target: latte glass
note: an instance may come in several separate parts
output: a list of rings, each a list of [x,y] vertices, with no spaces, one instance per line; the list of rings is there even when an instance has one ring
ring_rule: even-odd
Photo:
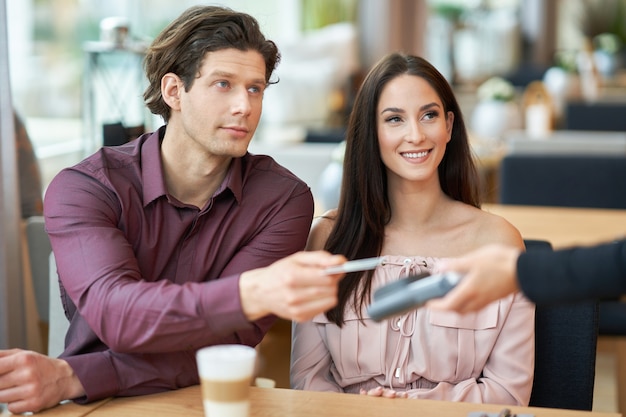
[[[199,349],[196,358],[201,384],[204,408],[206,417],[249,417],[249,389],[255,368],[256,352],[254,348],[243,345],[218,345]]]

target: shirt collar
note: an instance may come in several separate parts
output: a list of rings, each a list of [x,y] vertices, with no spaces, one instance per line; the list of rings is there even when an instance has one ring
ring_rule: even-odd
[[[156,131],[148,135],[142,145],[141,154],[141,167],[143,187],[143,201],[144,207],[161,196],[168,196],[167,189],[166,189],[162,163],[160,152],[161,145],[161,141],[165,132],[166,126],[163,126]],[[141,140],[142,138],[136,139]]]
[[[166,188],[160,151],[161,149],[161,143],[167,126],[163,126],[147,136],[142,146],[141,155],[142,178],[144,190],[143,199],[144,207],[161,196],[170,196]],[[249,158],[247,153],[243,158],[233,158],[227,173],[222,183],[215,193],[215,196],[222,194],[227,188],[231,191],[238,203],[241,202],[245,161]]]
[[[230,189],[238,203],[241,203],[244,169],[244,161],[247,160],[248,154],[240,158],[233,158],[228,171],[221,186],[217,189],[216,195],[222,193],[226,188]]]

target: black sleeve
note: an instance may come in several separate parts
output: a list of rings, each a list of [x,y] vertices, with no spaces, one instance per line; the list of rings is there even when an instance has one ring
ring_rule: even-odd
[[[517,262],[517,271],[520,288],[529,299],[538,304],[580,301],[586,299],[612,297],[626,294],[626,240],[589,247],[577,247],[553,251],[534,251],[522,253]]]

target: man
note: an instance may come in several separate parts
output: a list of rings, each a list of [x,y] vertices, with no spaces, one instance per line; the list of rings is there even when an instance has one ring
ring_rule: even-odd
[[[328,276],[323,271],[326,267],[344,262],[346,258],[322,252],[297,252],[304,248],[313,215],[313,199],[308,186],[268,157],[248,155],[247,148],[260,119],[263,95],[280,56],[274,43],[265,39],[253,17],[224,8],[204,6],[189,9],[162,31],[150,47],[144,62],[149,85],[143,97],[151,111],[162,116],[167,125],[120,147],[105,147],[74,167],[61,171],[47,189],[44,206],[47,227],[56,259],[65,309],[70,322],[64,353],[57,359],[18,350],[0,352],[0,402],[7,402],[12,413],[41,410],[69,398],[83,403],[110,396],[142,395],[199,383],[194,354],[199,347],[225,343],[258,344],[277,316],[299,321],[307,319],[335,305],[338,275]]]
[[[458,285],[443,298],[432,300],[426,305],[432,309],[453,310],[464,313],[481,309],[489,303],[516,291],[520,290],[532,301],[538,304],[543,304],[578,301],[587,299],[613,297],[626,293],[626,241],[622,240],[617,242],[588,247],[576,247],[554,251],[537,250],[528,252],[522,252],[516,248],[494,245],[484,247],[457,259],[449,260],[441,269],[459,271],[465,275]]]

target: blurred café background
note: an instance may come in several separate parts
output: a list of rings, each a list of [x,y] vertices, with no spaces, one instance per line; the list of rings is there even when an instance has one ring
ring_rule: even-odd
[[[255,15],[267,36],[278,44],[283,56],[277,71],[280,82],[266,90],[262,120],[249,151],[269,154],[309,183],[315,196],[317,213],[335,205],[341,168],[343,134],[352,99],[365,72],[385,53],[401,50],[428,58],[448,79],[459,98],[483,181],[484,200],[489,203],[500,203],[500,169],[503,158],[511,154],[619,154],[626,157],[626,0],[263,0],[227,0],[220,2],[201,2],[225,5]],[[141,99],[145,83],[142,71],[143,52],[154,36],[184,9],[200,2],[190,0],[0,0],[0,135],[0,215],[0,348],[31,346],[35,343],[27,330],[30,315],[23,301],[29,290],[10,276],[22,276],[24,252],[29,250],[20,227],[18,173],[12,136],[11,107],[21,116],[33,147],[43,189],[60,169],[77,162],[101,147],[125,142],[160,125],[162,121],[147,112]],[[616,391],[611,373],[605,395],[596,403],[608,411],[616,410]],[[603,362],[599,355],[598,364],[613,373],[615,362]]]
[[[221,3],[256,15],[268,36],[277,42],[284,57],[276,72],[281,81],[267,91],[262,120],[252,149],[261,152],[279,148],[278,159],[297,143],[319,143],[319,164],[326,166],[330,144],[340,142],[351,100],[361,77],[378,58],[390,51],[401,50],[425,56],[449,79],[459,97],[477,154],[488,165],[512,133],[531,138],[545,137],[560,129],[626,130],[624,117],[611,117],[626,100],[624,1],[620,0],[429,0],[269,0],[261,3],[250,0],[229,0]],[[39,161],[44,187],[60,168],[73,163],[102,146],[119,143],[159,126],[161,122],[145,111],[141,95],[143,91],[142,54],[148,43],[170,20],[196,1],[136,0],[114,0],[103,3],[93,0],[7,1],[8,56],[12,102],[25,123]],[[319,171],[318,167],[301,173],[317,192]],[[495,200],[495,184],[486,182],[486,198]],[[486,180],[494,180],[489,166],[485,167]]]

